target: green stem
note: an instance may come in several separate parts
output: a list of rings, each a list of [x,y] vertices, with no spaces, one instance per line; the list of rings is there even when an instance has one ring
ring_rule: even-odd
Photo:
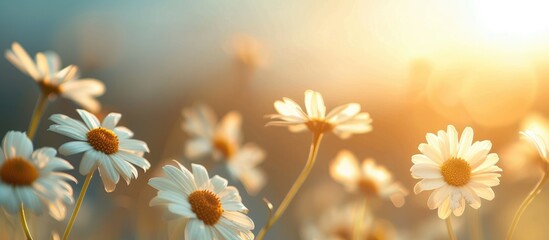
[[[69,236],[79,211],[90,183],[93,175],[95,171],[91,171],[87,176],[84,183],[75,207],[68,224],[66,228],[62,240],[67,240]]]
[[[21,203],[21,207],[20,214],[21,221],[27,240],[31,240],[33,239],[29,229],[25,215],[24,207],[23,203]]]
[[[449,237],[450,240],[457,240],[457,239],[453,230],[451,220],[451,216],[448,216],[445,221],[446,221],[446,224]]]
[[[276,211],[272,217],[270,217],[266,225],[259,233],[256,240],[262,240],[265,236],[268,231],[277,220],[281,217],[292,200],[308,176],[311,170],[314,165],[318,151],[319,145],[323,136],[322,133],[313,132],[313,137],[307,162],[304,168],[294,183],[289,191]]]
[[[41,118],[47,106],[48,100],[48,95],[41,93],[39,97],[38,101],[34,109],[32,117],[29,125],[27,134],[29,138],[31,141],[34,137]]]
[[[359,240],[364,239],[362,234],[364,233],[364,227],[363,229],[364,223],[364,219],[367,212],[367,199],[365,198],[363,203],[361,204],[360,205],[355,218],[355,225],[353,229],[353,239],[355,240]]]
[[[525,210],[531,203],[538,194],[542,191],[543,187],[547,181],[548,177],[547,173],[549,170],[549,164],[545,163],[545,170],[543,174],[541,179],[540,179],[535,187],[530,193],[524,200],[518,209],[514,216],[510,227],[507,233],[506,240],[511,240],[516,229],[518,223],[522,215]]]

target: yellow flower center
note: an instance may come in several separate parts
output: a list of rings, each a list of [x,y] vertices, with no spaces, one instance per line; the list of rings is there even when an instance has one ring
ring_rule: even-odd
[[[119,147],[119,140],[116,134],[112,131],[108,129],[102,128],[104,127],[101,127],[90,130],[87,134],[88,143],[96,150],[104,153],[109,155],[117,152]]]
[[[368,178],[361,178],[358,183],[358,187],[361,192],[367,196],[371,196],[373,197],[378,196],[379,190],[377,184],[372,180]]]
[[[203,221],[207,225],[212,225],[216,224],[221,217],[223,212],[223,209],[219,197],[210,191],[208,190],[198,190],[188,195],[188,200],[191,206],[192,211],[196,214],[197,218]]]
[[[311,120],[305,123],[309,130],[312,132],[322,133],[328,131],[332,130],[333,128],[332,124],[329,123],[323,119],[311,119]]]
[[[47,96],[51,94],[58,95],[62,92],[61,91],[60,87],[43,81],[38,81],[38,84],[43,94]]]
[[[234,155],[236,151],[236,150],[233,144],[230,143],[226,138],[216,136],[218,137],[214,137],[212,144],[213,144],[213,147],[222,153],[224,157],[225,157],[228,159]]]
[[[470,179],[471,175],[471,168],[469,164],[464,160],[460,158],[456,158],[452,157],[452,158],[444,162],[441,168],[441,173],[447,183],[454,186],[462,186],[468,183]]]
[[[30,185],[39,177],[39,173],[35,166],[28,161],[24,159],[19,157],[14,158],[5,160],[4,164],[0,168],[0,179],[4,182],[16,186]]]

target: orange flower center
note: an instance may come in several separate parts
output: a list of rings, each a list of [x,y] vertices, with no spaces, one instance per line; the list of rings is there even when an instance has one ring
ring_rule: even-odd
[[[454,186],[462,186],[468,183],[470,179],[471,175],[471,168],[469,164],[464,160],[460,158],[456,158],[452,157],[452,158],[444,162],[441,168],[441,173],[447,183]]]
[[[39,177],[39,173],[35,166],[28,161],[24,159],[19,157],[14,158],[5,160],[4,164],[0,168],[0,179],[4,182],[16,186],[30,185]]]
[[[210,191],[206,190],[198,190],[188,195],[188,200],[191,205],[192,211],[196,214],[197,218],[203,221],[207,225],[212,225],[216,224],[221,217],[223,212],[223,209],[219,197]]]
[[[102,128],[104,127],[101,127],[90,130],[87,134],[88,143],[96,150],[104,153],[109,155],[117,152],[119,148],[119,140],[116,134],[112,131],[108,129]]]
[[[39,81],[38,84],[43,94],[47,96],[51,94],[58,95],[62,92],[61,91],[60,87],[43,81]]]
[[[323,119],[311,119],[311,120],[305,123],[308,128],[311,132],[315,132],[320,133],[326,132],[332,130],[333,128],[332,124],[329,123]]]
[[[368,178],[361,178],[358,183],[358,187],[361,192],[367,196],[371,196],[373,197],[378,196],[379,192],[379,189],[376,183],[372,180]]]
[[[224,157],[228,159],[234,155],[236,151],[236,150],[233,144],[230,143],[226,138],[222,137],[214,137],[213,142],[213,147],[222,153]]]

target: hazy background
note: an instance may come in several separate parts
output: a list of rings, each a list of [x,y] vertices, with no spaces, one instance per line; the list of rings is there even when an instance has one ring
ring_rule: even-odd
[[[156,193],[146,183],[168,159],[178,159],[189,167],[189,162],[183,158],[183,147],[187,137],[181,129],[181,109],[197,102],[209,104],[221,116],[233,109],[243,114],[245,142],[255,142],[266,150],[267,157],[262,167],[267,172],[268,184],[258,196],[249,197],[240,189],[258,232],[266,222],[267,212],[260,200],[265,196],[277,206],[303,167],[307,156],[310,137],[308,133],[294,134],[282,128],[264,127],[266,114],[274,113],[273,102],[286,96],[302,104],[304,90],[311,89],[321,92],[329,109],[348,102],[358,102],[373,118],[373,132],[342,140],[329,134],[322,143],[317,163],[312,174],[285,215],[272,229],[267,239],[298,239],[302,220],[310,214],[335,204],[348,197],[340,186],[333,182],[328,173],[329,161],[343,148],[351,150],[361,159],[372,157],[392,171],[395,178],[411,191],[416,181],[409,174],[411,155],[418,153],[417,146],[424,141],[425,133],[445,129],[448,124],[455,124],[460,132],[465,125],[475,128],[475,140],[492,139],[494,152],[499,153],[504,171],[500,187],[495,187],[496,197],[492,202],[483,201],[480,211],[486,239],[502,239],[515,209],[533,186],[540,172],[522,161],[536,156],[529,150],[514,150],[525,118],[536,111],[542,118],[531,121],[542,124],[548,113],[549,19],[544,11],[548,6],[540,1],[474,1],[428,0],[320,1],[316,0],[244,1],[90,1],[0,1],[0,50],[5,51],[16,40],[33,56],[37,51],[53,50],[59,53],[64,63],[80,65],[83,77],[97,78],[105,83],[107,90],[101,100],[104,113],[119,112],[123,114],[121,123],[134,131],[137,138],[147,142],[152,152],[146,156],[153,168],[129,186],[121,182],[114,193],[106,194],[96,174],[72,235],[76,239],[125,239],[166,239],[167,224],[160,220],[162,208],[148,208],[148,202]],[[0,62],[0,134],[13,130],[25,131],[39,92],[35,83],[2,58]],[[425,223],[433,221],[438,229],[445,226],[426,205],[428,192],[415,197],[412,192],[403,208],[396,209],[387,201],[381,202],[374,212],[376,216],[390,221],[405,238],[413,238]],[[525,213],[515,235],[523,239],[545,239],[549,195],[544,191]],[[68,139],[46,131],[50,123],[46,117],[57,112],[76,117],[75,105],[63,98],[50,105],[38,130],[35,145],[57,147]],[[468,229],[465,223],[457,234],[467,239]],[[211,173],[226,174],[221,168],[210,168]],[[81,156],[68,158],[77,167]],[[64,223],[53,227],[62,233]],[[75,188],[75,199],[80,188],[78,184]],[[39,222],[54,221],[42,217]],[[85,179],[75,172],[81,183]]]

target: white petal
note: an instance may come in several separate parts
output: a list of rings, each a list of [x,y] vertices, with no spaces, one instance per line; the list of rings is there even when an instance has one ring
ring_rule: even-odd
[[[71,138],[77,140],[83,141],[87,141],[86,131],[86,133],[82,133],[81,131],[69,126],[61,125],[51,125],[48,129],[48,131],[56,132],[57,133]]]
[[[460,138],[459,147],[457,155],[458,158],[460,158],[464,159],[465,155],[471,146],[473,138],[473,132],[472,128],[468,127],[466,127],[463,131]]]
[[[66,125],[73,128],[78,133],[82,135],[86,135],[89,130],[86,125],[85,125],[80,121],[78,121],[67,116],[62,114],[53,114],[49,119],[54,122],[60,125]]]
[[[209,178],[207,170],[201,165],[196,164],[192,164],[192,170],[196,184],[199,190],[200,189],[204,189],[209,183]]]
[[[444,200],[440,206],[438,208],[438,214],[439,218],[444,219],[445,219],[450,216],[451,212],[452,212],[450,206],[450,199],[448,196],[448,198]]]
[[[359,104],[355,103],[351,103],[345,105],[339,106],[329,112],[326,118],[328,122],[335,124],[346,121],[352,118],[358,114],[360,112],[361,108]]]
[[[132,151],[145,152],[149,152],[149,149],[147,145],[144,141],[133,139],[121,139],[120,141],[119,148],[123,150]]]
[[[68,142],[60,146],[59,151],[62,155],[68,156],[94,149],[91,145],[86,142],[78,141],[71,141],[73,142]]]
[[[130,138],[134,136],[134,134],[131,130],[127,128],[122,126],[117,126],[119,127],[114,128],[114,130],[113,130],[120,140],[125,139],[126,139]]]
[[[417,183],[414,188],[414,193],[417,194],[423,191],[436,189],[441,187],[445,185],[446,184],[444,180],[442,178],[438,178],[436,179],[424,179]]]
[[[20,132],[13,131],[9,131],[4,137],[3,142],[3,148],[6,158],[21,157],[28,159],[31,155],[33,151],[33,145],[29,138],[24,133]]]
[[[211,190],[216,194],[218,194],[226,188],[228,184],[228,181],[225,179],[217,175],[216,175],[210,179],[210,190]]]
[[[206,138],[197,138],[187,141],[187,143],[185,149],[185,153],[186,157],[193,159],[204,155],[212,152],[213,148],[211,140]]]
[[[80,115],[82,119],[85,123],[89,129],[93,129],[98,128],[100,127],[100,123],[98,119],[94,115],[87,111],[81,109],[77,109],[78,114]]]
[[[99,160],[100,154],[95,151],[89,151],[85,152],[80,163],[79,168],[79,172],[83,175],[87,175],[93,170],[96,168]]]
[[[19,66],[24,69],[26,73],[34,79],[37,80],[40,78],[40,75],[33,60],[32,59],[24,49],[16,42],[15,41],[12,45],[12,50],[15,55],[19,61]]]
[[[429,179],[436,178],[440,178],[442,177],[440,167],[434,166],[431,164],[416,164],[411,167],[412,176],[415,178],[431,178]]]
[[[305,93],[305,105],[307,113],[310,118],[323,119],[324,119],[326,110],[323,99],[320,93],[312,91],[313,90],[307,90]]]
[[[111,161],[113,161],[108,156],[100,153],[99,156],[100,156],[99,171],[101,177],[103,181],[104,187],[106,192],[110,192],[114,191],[119,180],[120,176],[119,174],[114,167]]]
[[[151,166],[149,162],[144,158],[137,155],[133,153],[122,150],[120,150],[115,154],[117,154],[125,160],[143,169],[144,170],[148,170]]]
[[[120,113],[109,113],[104,119],[101,125],[103,127],[112,130],[114,129],[120,120],[122,116]]]
[[[207,228],[204,223],[200,220],[195,219],[191,219],[187,224],[185,230],[185,239],[198,239],[196,240],[205,239],[212,239],[210,231]]]
[[[228,221],[228,225],[232,227],[241,231],[249,230],[253,230],[254,228],[254,224],[252,220],[247,216],[245,214],[238,212],[230,211],[226,211],[224,212],[223,213],[222,218],[226,218]]]

